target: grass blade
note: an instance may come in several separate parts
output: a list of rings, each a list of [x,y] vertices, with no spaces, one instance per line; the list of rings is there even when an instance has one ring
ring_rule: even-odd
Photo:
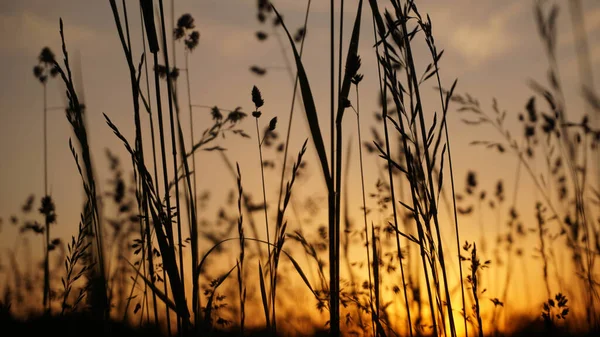
[[[258,263],[259,269],[259,275],[261,294],[262,301],[266,322],[267,327],[270,327],[269,309],[268,308],[267,298],[264,279],[263,274],[262,268],[260,262]]]
[[[272,4],[272,7],[286,33],[293,51],[297,69],[300,87],[307,117],[313,141],[317,151],[325,180],[329,189],[333,189],[333,182],[328,167],[329,167],[321,131],[318,120],[318,116],[312,93],[307,76],[300,57],[295,45],[294,41],[280,15]]]

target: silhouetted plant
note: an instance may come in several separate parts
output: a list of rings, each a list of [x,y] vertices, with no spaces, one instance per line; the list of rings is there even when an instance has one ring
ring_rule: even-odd
[[[556,327],[558,321],[565,320],[569,312],[569,308],[567,305],[568,300],[566,296],[561,293],[557,293],[554,298],[550,298],[543,304],[542,317],[546,328],[551,330]]]

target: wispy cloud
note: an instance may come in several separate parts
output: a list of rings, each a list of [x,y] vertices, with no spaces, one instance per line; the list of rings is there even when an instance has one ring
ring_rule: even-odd
[[[508,52],[520,39],[514,36],[515,32],[511,29],[511,25],[518,15],[523,12],[524,8],[522,1],[506,7],[505,9],[492,15],[488,20],[481,22],[473,22],[463,21],[457,23],[454,30],[449,37],[449,41],[454,50],[459,53],[469,64],[474,66],[479,65],[494,57],[498,57]]]

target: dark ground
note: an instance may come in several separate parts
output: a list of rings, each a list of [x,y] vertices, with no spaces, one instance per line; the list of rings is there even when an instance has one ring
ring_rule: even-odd
[[[131,326],[122,322],[98,320],[88,315],[76,314],[61,316],[37,316],[24,319],[19,319],[2,313],[0,317],[0,336],[5,337],[37,336],[88,337],[166,337],[157,327],[149,326],[140,328]],[[492,337],[565,337],[569,336],[582,337],[600,337],[600,329],[591,332],[581,333],[571,333],[558,328],[546,328],[540,321],[526,324],[514,322],[519,325],[518,332],[508,335],[500,335]],[[219,337],[240,336],[237,328],[230,332],[222,331],[201,331],[192,335],[196,336],[210,336]],[[245,337],[271,336],[269,332],[262,330],[257,331],[246,331]],[[469,336],[477,337],[477,333],[470,329]],[[327,336],[325,331],[312,336]],[[485,335],[491,337],[493,335]]]

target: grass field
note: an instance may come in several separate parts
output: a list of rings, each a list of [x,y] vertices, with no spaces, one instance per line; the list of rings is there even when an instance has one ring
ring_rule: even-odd
[[[277,2],[257,1],[254,13],[259,29],[254,34],[256,48],[281,50],[280,66],[247,64],[257,82],[268,83],[278,70],[289,75],[289,81],[247,87],[246,102],[230,102],[227,108],[195,103],[211,101],[192,85],[202,81],[231,90],[221,79],[199,76],[194,60],[211,53],[200,44],[204,36],[193,14],[167,0],[107,1],[119,48],[110,51],[123,57],[113,82],[126,81],[131,100],[125,112],[102,111],[102,123],[90,123],[92,107],[86,105],[76,57],[69,45],[69,21],[57,24],[61,49],[42,47],[32,73],[43,89],[41,146],[23,151],[37,155],[43,149],[44,166],[36,169],[43,178],[43,196],[32,194],[12,216],[3,214],[4,226],[13,228],[14,237],[1,236],[14,249],[3,250],[0,262],[0,321],[14,335],[47,334],[69,336],[276,336],[594,336],[600,332],[599,269],[595,260],[600,253],[600,95],[594,88],[595,36],[588,36],[582,2],[531,1],[532,19],[543,51],[547,78],[531,79],[521,112],[508,112],[497,98],[472,96],[444,63],[447,55],[436,39],[437,32],[454,29],[440,26],[426,12],[433,4],[426,1],[329,1],[326,11],[314,11],[312,0],[302,2],[301,16],[289,21]],[[70,161],[82,181],[74,191],[50,181],[47,167],[57,160],[49,152],[48,120],[55,109],[68,121]],[[577,74],[562,73],[559,36],[572,31]],[[83,204],[58,209],[53,196],[57,189],[83,197]],[[502,174],[472,166],[479,149],[484,149]],[[573,108],[564,79],[577,77],[582,106]],[[67,96],[63,107],[49,105],[50,83],[58,83]],[[313,37],[328,41],[327,49],[311,50],[304,43]],[[328,30],[310,31],[313,15],[329,22]],[[308,71],[305,58],[318,54],[322,71]],[[291,100],[282,102],[271,87],[289,88]],[[60,222],[62,212],[80,214],[78,224]],[[557,17],[570,13],[572,27],[559,27]],[[110,139],[92,139],[96,129],[110,130]],[[376,107],[360,103],[375,93]],[[467,136],[470,148],[453,146]],[[69,236],[56,235],[58,223]],[[104,143],[104,153],[91,143]],[[109,180],[101,179],[99,172],[108,172]]]

